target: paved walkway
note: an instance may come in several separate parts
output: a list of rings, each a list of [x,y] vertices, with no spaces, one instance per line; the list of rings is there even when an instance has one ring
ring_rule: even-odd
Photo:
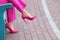
[[[27,24],[23,21],[21,17],[21,13],[16,10],[17,16],[17,18],[15,22],[14,21],[15,28],[19,30],[19,32],[14,34],[9,33],[8,29],[6,35],[7,35],[6,38],[6,40],[60,40],[59,36],[60,38],[60,0],[25,0],[25,1],[27,4],[26,10],[30,13],[32,14],[30,15],[35,15],[38,17],[36,19],[32,21],[28,20],[26,20],[27,22]]]

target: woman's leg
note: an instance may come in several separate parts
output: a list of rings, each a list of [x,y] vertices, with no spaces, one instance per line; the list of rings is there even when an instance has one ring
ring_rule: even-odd
[[[14,20],[16,19],[16,13],[15,13],[15,8],[14,7],[10,9],[7,9],[7,25],[9,25],[9,27],[7,28],[12,29],[10,30],[11,32],[16,32],[14,28],[14,25],[13,25]],[[11,30],[12,30],[12,31]]]
[[[30,13],[29,13],[25,10],[26,4],[23,0],[11,0],[13,1],[9,0],[9,2],[11,2],[22,14],[27,14],[25,15],[31,16]]]

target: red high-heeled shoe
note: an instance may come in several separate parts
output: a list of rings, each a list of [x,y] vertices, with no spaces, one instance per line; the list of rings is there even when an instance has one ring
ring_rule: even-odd
[[[30,17],[24,14],[22,14],[22,18],[26,23],[25,19],[33,20],[37,17],[35,16]]]
[[[9,24],[6,23],[6,28],[8,28],[9,29],[11,33],[17,33],[19,31],[17,30],[12,30],[9,25]]]

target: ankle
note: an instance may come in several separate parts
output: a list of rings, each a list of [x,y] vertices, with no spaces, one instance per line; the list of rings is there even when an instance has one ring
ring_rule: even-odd
[[[10,28],[14,30],[14,28],[13,23],[7,23],[10,27]]]

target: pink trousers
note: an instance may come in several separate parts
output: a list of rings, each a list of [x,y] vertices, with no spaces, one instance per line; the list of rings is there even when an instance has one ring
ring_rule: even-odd
[[[26,5],[26,3],[22,0],[0,0],[0,5],[8,3],[12,3],[13,5],[13,8],[9,9],[7,9],[7,21],[10,22],[14,21],[16,18],[15,8],[14,7],[15,7],[21,12],[25,9]]]

